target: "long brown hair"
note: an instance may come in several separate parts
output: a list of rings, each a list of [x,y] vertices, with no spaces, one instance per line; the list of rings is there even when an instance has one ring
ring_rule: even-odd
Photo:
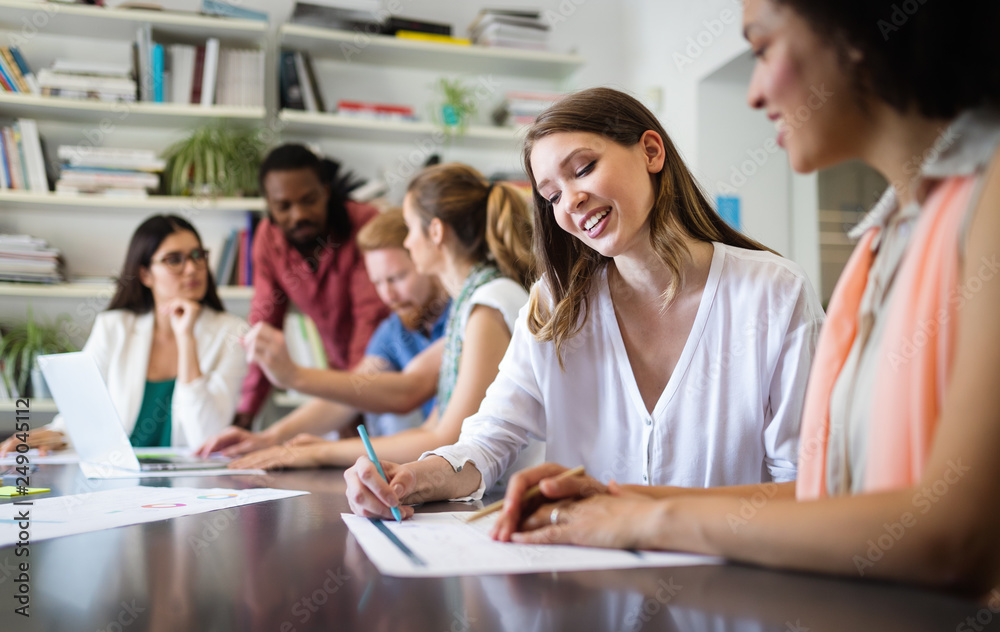
[[[527,203],[521,193],[511,185],[501,182],[490,184],[480,172],[467,165],[459,163],[445,163],[426,168],[411,181],[407,189],[425,229],[435,217],[452,229],[465,256],[474,261],[493,261],[503,275],[518,282],[527,289],[535,279],[535,265],[531,247],[532,231],[531,215]]]
[[[191,231],[202,247],[201,238],[194,226],[183,218],[176,215],[155,215],[143,221],[132,236],[121,273],[116,282],[116,290],[107,310],[123,309],[139,314],[148,313],[154,306],[153,292],[140,281],[140,268],[148,268],[151,264],[152,256],[169,235],[183,231]],[[207,270],[207,281],[206,292],[200,303],[222,313],[225,309],[218,295],[210,266]]]
[[[636,99],[622,92],[607,88],[592,88],[566,96],[541,114],[527,132],[523,150],[523,162],[531,183],[534,203],[534,255],[552,297],[552,308],[542,304],[535,291],[531,295],[528,328],[540,342],[554,341],[560,365],[562,345],[582,329],[587,317],[591,281],[610,260],[558,227],[550,202],[539,193],[530,160],[532,149],[539,139],[561,132],[587,132],[599,135],[623,147],[633,147],[647,130],[655,131],[662,138],[666,155],[663,169],[651,177],[655,198],[648,218],[651,247],[673,276],[663,296],[663,307],[667,308],[684,284],[684,263],[691,256],[684,240],[688,237],[754,250],[769,249],[734,229],[721,218],[710,204],[656,117]]]

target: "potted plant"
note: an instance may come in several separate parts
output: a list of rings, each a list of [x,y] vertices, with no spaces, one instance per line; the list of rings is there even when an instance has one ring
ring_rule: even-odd
[[[169,195],[186,196],[202,195],[234,197],[256,194],[258,188],[257,173],[265,147],[256,130],[238,130],[219,125],[209,125],[197,129],[187,138],[174,144],[165,151],[166,165],[162,189]]]
[[[477,102],[475,98],[475,89],[467,85],[459,78],[453,79],[441,78],[437,85],[441,100],[439,116],[445,134],[450,137],[455,134],[460,135],[464,134],[469,121],[475,114],[477,110]]]
[[[36,321],[29,305],[26,322],[6,329],[0,339],[0,364],[3,378],[12,392],[24,396],[47,397],[48,393],[36,362],[37,356],[46,354],[70,352],[76,350],[61,327],[70,318],[63,314],[52,324],[43,323]],[[29,377],[31,386],[29,391]]]

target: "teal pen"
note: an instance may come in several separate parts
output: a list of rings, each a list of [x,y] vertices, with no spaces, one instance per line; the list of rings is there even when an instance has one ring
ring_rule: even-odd
[[[358,430],[362,441],[368,456],[377,469],[379,473],[388,484],[388,479],[385,474],[376,455],[367,433],[364,425],[359,425]],[[398,506],[390,508],[393,516],[397,522],[401,522],[401,514]]]

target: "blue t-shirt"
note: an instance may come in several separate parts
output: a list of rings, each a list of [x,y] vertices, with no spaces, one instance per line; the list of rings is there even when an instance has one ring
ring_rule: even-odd
[[[384,358],[390,365],[392,370],[400,371],[415,357],[443,335],[450,310],[450,302],[434,325],[428,338],[423,331],[411,331],[405,327],[397,314],[393,313],[381,323],[372,336],[366,351],[366,355]],[[434,406],[437,399],[433,397],[422,406],[423,417],[427,418]]]

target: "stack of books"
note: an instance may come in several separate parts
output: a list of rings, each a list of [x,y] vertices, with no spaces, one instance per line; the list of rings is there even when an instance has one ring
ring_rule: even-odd
[[[544,22],[539,11],[518,11],[494,9],[482,9],[468,29],[473,44],[484,46],[539,50],[549,50],[549,25]]]
[[[39,70],[37,78],[43,96],[79,99],[93,99],[116,102],[135,102],[137,86],[133,78],[131,66],[127,63],[117,63],[94,62],[78,59],[58,59],[48,68]]]
[[[6,189],[44,193],[49,191],[45,154],[38,131],[36,122],[32,119],[19,119],[10,126],[0,128],[0,189]]]
[[[539,115],[564,95],[556,93],[519,92],[506,92],[504,101],[500,104],[499,109],[494,118],[498,120],[508,119],[507,122],[516,126],[531,125]]]
[[[88,194],[112,197],[146,197],[148,193],[159,188],[160,174],[165,166],[165,161],[157,157],[153,150],[74,146],[59,146],[58,157],[61,163],[61,173],[56,185],[56,193],[62,195],[75,195]]]
[[[469,39],[452,37],[452,25],[394,15],[385,16],[375,10],[356,9],[321,5],[304,2],[296,2],[289,22],[315,27],[349,31],[360,31],[370,35],[379,34],[401,38],[464,45],[470,45]]]
[[[65,280],[64,266],[62,256],[58,249],[50,247],[45,240],[27,235],[7,234],[0,234],[0,281],[17,281],[43,283],[59,283]]]
[[[33,94],[41,94],[40,85],[17,47],[0,47],[0,88],[6,92]]]

